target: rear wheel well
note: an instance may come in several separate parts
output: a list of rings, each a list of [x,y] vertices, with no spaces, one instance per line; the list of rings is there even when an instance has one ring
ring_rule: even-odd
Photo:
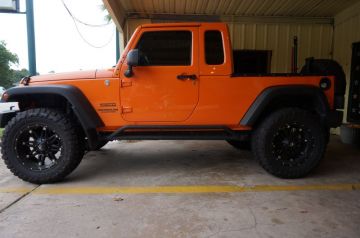
[[[271,99],[271,100],[262,111],[256,120],[253,126],[256,127],[260,123],[268,116],[272,113],[281,109],[286,108],[297,108],[308,111],[320,117],[324,123],[326,119],[326,108],[324,108],[324,104],[320,101],[318,97],[306,95],[303,96],[299,95],[291,95],[293,96],[285,95],[280,95]]]

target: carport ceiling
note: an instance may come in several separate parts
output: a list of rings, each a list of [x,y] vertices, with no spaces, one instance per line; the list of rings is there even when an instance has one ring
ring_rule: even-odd
[[[178,15],[179,20],[183,19],[187,20],[191,16],[196,20],[195,16],[210,20],[217,20],[213,17],[281,17],[304,18],[332,18],[338,13],[360,0],[104,0],[105,5],[114,19],[119,25],[123,25],[124,21],[128,18],[146,18],[158,20],[175,20]],[[206,18],[212,16],[212,18]]]
[[[141,13],[152,14],[156,13],[169,14],[195,14],[218,15],[229,15],[252,16],[284,16],[307,17],[331,17],[358,1],[359,0],[266,0],[268,1],[260,0],[117,0],[124,8],[127,13]]]

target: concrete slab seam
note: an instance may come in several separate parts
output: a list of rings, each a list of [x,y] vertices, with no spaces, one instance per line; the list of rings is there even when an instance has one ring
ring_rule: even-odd
[[[18,198],[16,199],[12,202],[0,210],[0,214],[2,213],[23,199],[31,193],[35,191],[36,189],[40,187],[40,185],[37,185],[37,186],[31,189],[22,188],[20,189],[9,189],[10,193],[22,193],[22,195]],[[3,189],[0,189],[0,193],[3,193],[2,190]]]

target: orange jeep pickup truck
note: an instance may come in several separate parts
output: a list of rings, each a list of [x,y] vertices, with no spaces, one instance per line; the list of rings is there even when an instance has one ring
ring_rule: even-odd
[[[345,78],[341,67],[335,61],[309,59],[299,74],[283,74],[247,75],[233,71],[233,54],[227,25],[222,23],[179,23],[175,24],[151,24],[138,27],[129,41],[117,65],[112,69],[27,77],[22,79],[19,86],[7,90],[2,97],[2,103],[18,103],[18,110],[1,114],[1,127],[5,127],[1,146],[2,158],[12,173],[24,180],[34,183],[51,183],[61,180],[77,167],[86,151],[99,149],[111,140],[225,140],[238,149],[248,149],[253,151],[255,157],[266,171],[281,178],[298,178],[306,175],[316,166],[324,155],[329,138],[329,128],[340,126],[342,119],[342,110],[344,102]]]

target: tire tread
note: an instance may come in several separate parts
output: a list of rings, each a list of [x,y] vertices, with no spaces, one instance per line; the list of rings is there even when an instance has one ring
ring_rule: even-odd
[[[319,119],[314,115],[308,111],[302,109],[296,108],[284,108],[270,114],[256,129],[252,137],[252,146],[254,155],[257,160],[262,167],[271,174],[281,178],[300,178],[306,175],[317,166],[319,162],[323,157],[325,152],[326,146],[326,139],[325,130],[321,129],[322,127]],[[313,128],[317,128],[315,132],[315,136],[318,141],[318,147],[314,149],[314,154],[312,161],[303,168],[295,169],[280,169],[275,166],[272,161],[266,153],[264,144],[271,143],[270,141],[263,141],[269,134],[272,129],[272,126],[280,120],[287,120],[284,118],[298,118],[307,121],[307,123],[311,121]]]
[[[50,183],[61,181],[79,165],[82,159],[84,150],[83,143],[80,143],[80,138],[76,132],[77,128],[64,113],[54,109],[44,108],[36,108],[17,113],[15,117],[10,120],[4,131],[1,148],[2,157],[8,169],[16,176],[26,181],[37,184]],[[51,173],[43,173],[41,176],[37,176],[33,173],[24,173],[24,170],[19,168],[17,163],[14,163],[14,159],[9,154],[10,146],[9,142],[9,137],[14,135],[14,129],[18,123],[27,123],[30,118],[38,118],[51,121],[61,126],[63,131],[68,135],[69,140],[68,142],[72,145],[69,158],[65,158],[67,163],[60,163],[62,166],[58,168]]]

